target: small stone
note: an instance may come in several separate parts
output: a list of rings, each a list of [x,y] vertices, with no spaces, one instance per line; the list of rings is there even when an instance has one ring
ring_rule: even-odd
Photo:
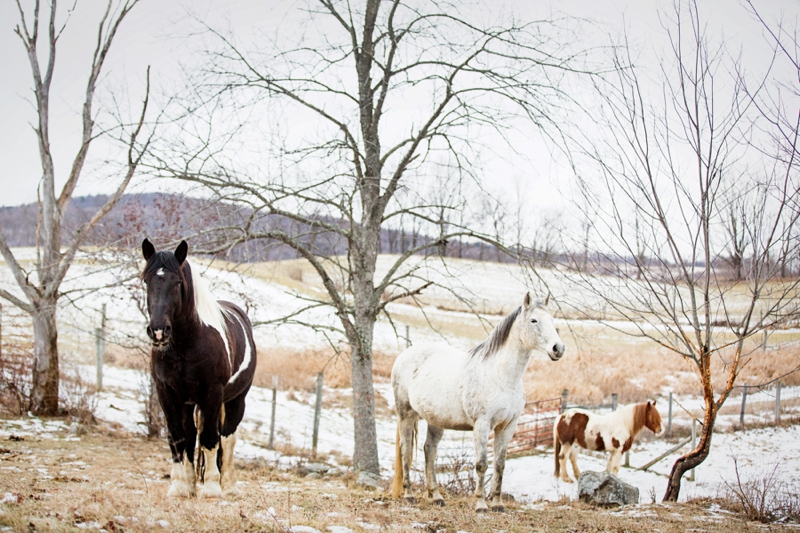
[[[331,467],[324,463],[309,463],[303,466],[307,471],[316,473],[320,474],[324,474],[329,471]]]
[[[584,471],[578,479],[579,499],[584,502],[601,506],[619,506],[637,504],[639,500],[639,489],[622,481],[617,477],[607,472]]]
[[[381,487],[381,483],[380,476],[367,472],[359,472],[356,482],[357,485],[368,488],[377,489]]]
[[[311,471],[305,477],[305,479],[310,479],[312,480],[317,479],[321,479],[322,477],[321,473]]]

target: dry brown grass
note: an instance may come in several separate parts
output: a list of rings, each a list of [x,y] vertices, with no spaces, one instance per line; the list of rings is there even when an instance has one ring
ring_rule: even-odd
[[[300,479],[261,460],[238,464],[239,492],[220,501],[166,499],[169,472],[167,444],[161,441],[149,441],[136,437],[113,436],[95,430],[78,440],[26,438],[22,441],[2,441],[0,446],[3,474],[0,478],[0,494],[10,493],[9,502],[0,505],[0,526],[16,531],[74,531],[92,526],[110,531],[287,531],[291,525],[306,525],[325,532],[328,526],[344,526],[359,532],[370,526],[393,531],[428,531],[488,533],[503,530],[509,532],[590,532],[599,531],[680,533],[693,530],[714,533],[732,531],[760,531],[759,526],[728,516],[711,516],[704,504],[647,505],[634,510],[618,512],[597,509],[575,502],[542,503],[531,510],[509,501],[506,513],[475,514],[473,497],[448,496],[446,508],[435,507],[425,499],[415,505],[386,499],[382,492],[369,492],[352,485],[352,474],[318,480]],[[771,525],[772,531],[788,530],[787,526]],[[267,513],[272,507],[275,517]]]
[[[612,393],[618,393],[619,403],[630,403],[651,399],[665,391],[671,391],[677,394],[700,395],[701,391],[693,365],[677,355],[662,348],[635,348],[620,342],[615,349],[613,343],[606,343],[602,349],[587,348],[567,353],[562,360],[554,363],[545,358],[538,357],[531,360],[525,375],[525,383],[529,399],[555,398],[561,395],[562,389],[568,389],[570,403],[593,404],[608,402]],[[755,351],[737,380],[737,384],[748,383],[752,384],[768,382],[797,368],[800,363],[800,348],[795,347],[779,350]],[[717,358],[712,364],[713,382],[716,390],[720,390],[724,384],[724,368]],[[784,385],[800,385],[800,371],[781,378]]]
[[[281,347],[265,349],[259,348],[257,369],[254,379],[254,385],[272,388],[272,376],[279,376],[279,390],[301,390],[310,392],[314,390],[316,377],[320,371],[324,371],[324,382],[327,387],[346,388],[351,387],[351,375],[349,354],[346,349],[337,354],[333,349],[320,349],[314,350]],[[377,352],[373,354],[373,375],[380,379],[389,379],[394,358]]]

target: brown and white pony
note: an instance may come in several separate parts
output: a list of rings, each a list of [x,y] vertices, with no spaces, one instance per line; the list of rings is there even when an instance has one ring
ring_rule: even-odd
[[[582,409],[569,409],[560,415],[554,425],[554,438],[555,476],[568,483],[572,482],[567,472],[566,461],[568,456],[576,479],[581,475],[577,464],[578,446],[594,451],[610,451],[611,453],[606,470],[614,475],[618,474],[622,453],[630,450],[633,440],[645,426],[659,436],[662,432],[661,417],[653,402],[646,403],[626,405],[609,414],[603,415]]]

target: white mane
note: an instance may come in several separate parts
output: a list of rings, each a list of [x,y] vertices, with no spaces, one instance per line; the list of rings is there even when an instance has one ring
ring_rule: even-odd
[[[226,353],[230,360],[230,351],[227,333],[227,325],[223,314],[224,310],[219,304],[217,300],[211,292],[205,279],[197,273],[192,271],[192,279],[194,290],[195,309],[197,316],[201,323],[213,328],[219,333],[225,345]]]

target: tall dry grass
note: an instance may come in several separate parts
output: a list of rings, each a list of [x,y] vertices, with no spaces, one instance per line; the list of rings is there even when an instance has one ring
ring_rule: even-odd
[[[282,390],[299,390],[311,392],[315,389],[315,381],[318,373],[324,371],[324,385],[335,388],[351,388],[351,377],[349,353],[346,349],[337,354],[332,348],[322,349],[294,349],[286,347],[258,348],[258,362],[253,384],[258,386],[272,388],[272,376],[279,376],[278,388]],[[382,379],[389,379],[394,357],[375,352],[373,356],[373,376]]]
[[[601,351],[586,349],[568,353],[561,361],[555,362],[539,357],[532,359],[528,366],[524,379],[529,400],[560,397],[563,389],[568,389],[570,403],[593,404],[608,402],[612,393],[617,393],[619,403],[628,403],[646,400],[672,392],[683,395],[702,395],[694,365],[678,355],[663,348],[645,349],[623,345],[616,349],[608,348]],[[800,385],[800,372],[793,372],[800,364],[800,347],[790,347],[776,350],[756,350],[748,357],[736,382],[754,384],[765,383],[780,377],[783,385]],[[723,361],[716,357],[712,362],[712,382],[716,392],[721,391],[727,378]]]

